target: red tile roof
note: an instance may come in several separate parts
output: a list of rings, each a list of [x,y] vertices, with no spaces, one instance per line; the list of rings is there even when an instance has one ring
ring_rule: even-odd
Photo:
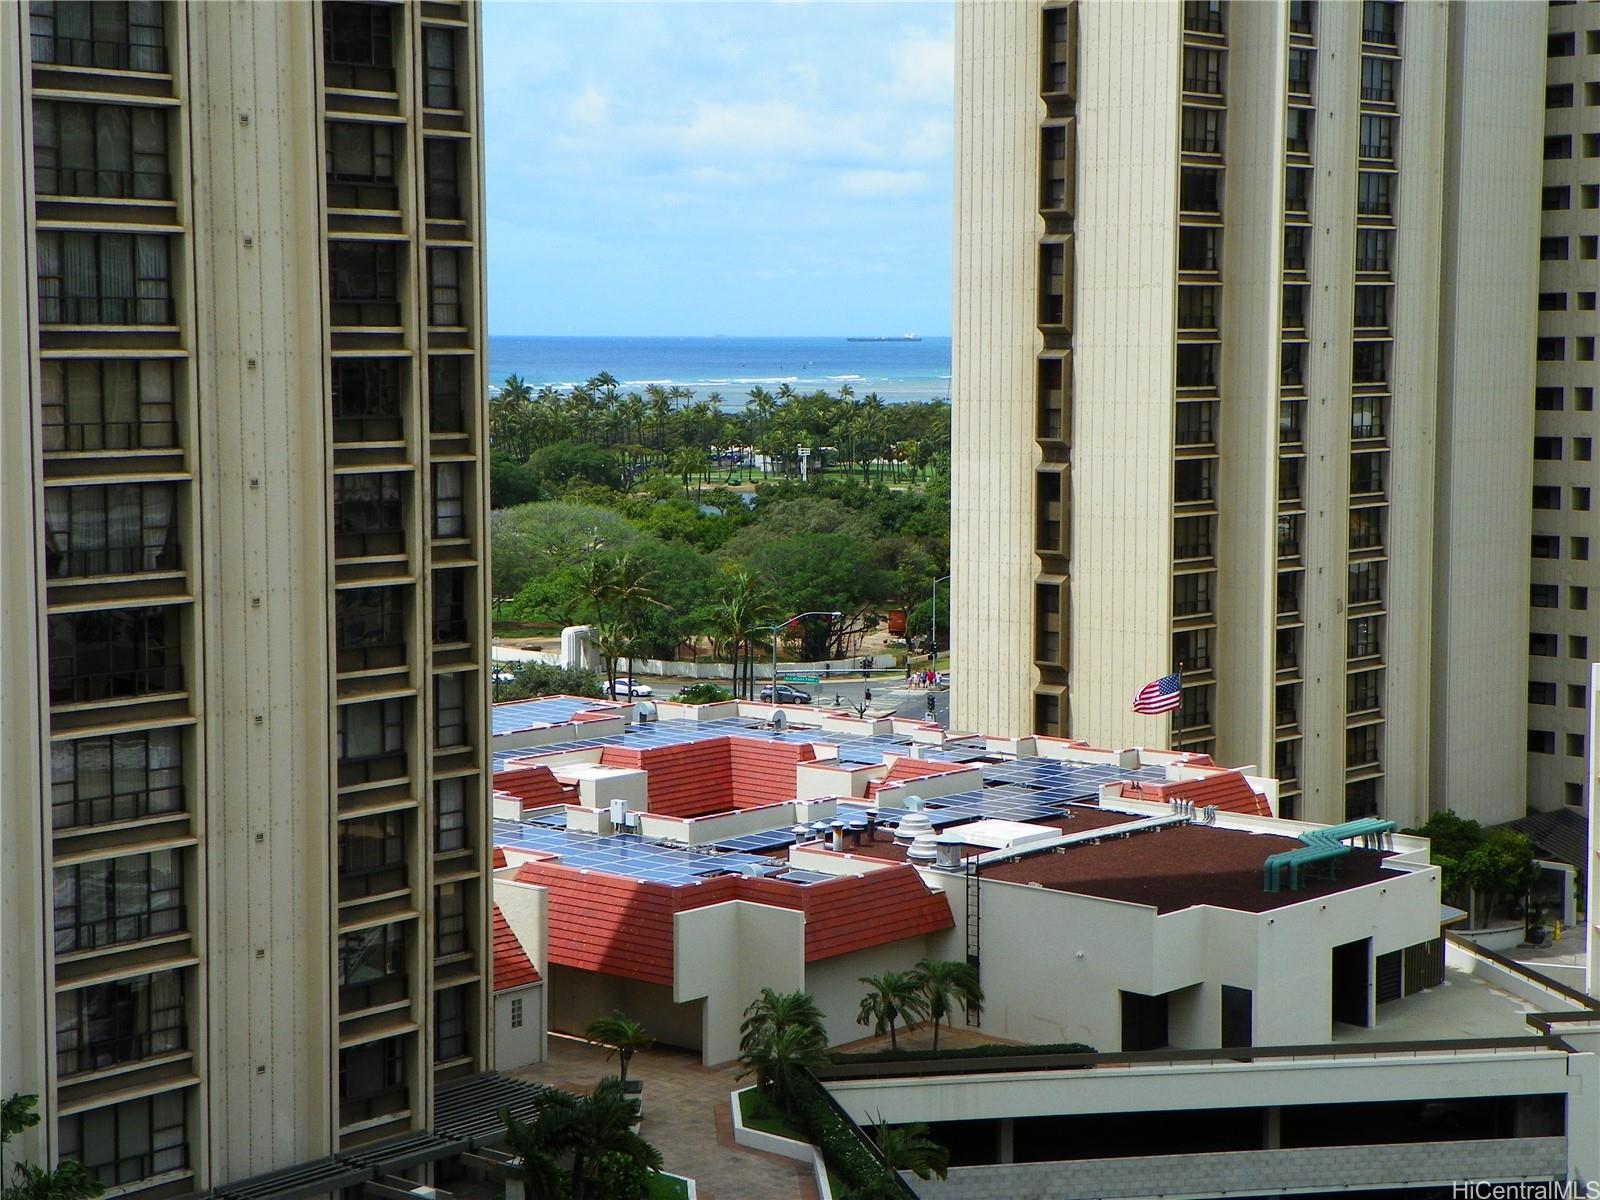
[[[883,779],[868,783],[867,796],[874,797],[882,790],[910,780],[963,771],[975,770],[969,763],[950,763],[917,759],[906,754],[895,758]]]
[[[721,812],[737,811],[796,798],[796,765],[816,759],[811,743],[787,743],[723,736],[693,743],[645,749],[611,746],[602,749],[601,764],[648,771],[648,808],[651,813],[673,817],[699,817]]]
[[[516,796],[521,800],[524,809],[576,803],[577,788],[560,783],[548,766],[533,765],[496,772],[493,777],[493,788]]]
[[[1200,779],[1176,781],[1162,784],[1122,785],[1121,794],[1127,798],[1158,802],[1184,800],[1201,807],[1213,806],[1220,811],[1267,817],[1273,816],[1266,797],[1252,789],[1242,773],[1237,771],[1216,773]]]
[[[509,865],[503,848],[497,845],[492,848],[491,863],[492,869],[502,869]]]
[[[539,982],[540,976],[503,914],[500,905],[492,905],[493,947],[493,985],[496,992]]]
[[[687,887],[640,881],[548,862],[530,861],[518,869],[517,880],[547,888],[548,946],[550,962],[668,986],[673,982],[673,916],[678,912],[736,899],[803,911],[806,915],[805,958],[809,962],[953,927],[954,921],[944,894],[928,888],[914,868],[902,866],[805,885],[721,875]]]

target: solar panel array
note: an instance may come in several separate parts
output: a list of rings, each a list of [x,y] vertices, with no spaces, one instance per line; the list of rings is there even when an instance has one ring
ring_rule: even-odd
[[[492,705],[492,732],[496,737],[545,725],[559,725],[569,722],[576,713],[607,708],[606,702],[578,697],[552,696]],[[618,709],[618,716],[625,716],[625,710]]]
[[[582,870],[593,870],[637,880],[676,886],[694,884],[713,877],[743,872],[746,867],[757,867],[766,875],[788,870],[785,864],[751,854],[674,848],[636,835],[599,835],[571,832],[538,824],[494,820],[494,843],[505,848],[531,850],[557,855],[561,865]],[[815,882],[827,877],[790,871],[777,877],[797,883]]]

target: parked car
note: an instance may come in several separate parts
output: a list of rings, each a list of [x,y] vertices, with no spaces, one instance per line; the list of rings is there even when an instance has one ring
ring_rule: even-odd
[[[776,702],[782,704],[804,704],[808,705],[812,703],[812,694],[782,683],[777,685]],[[771,684],[760,690],[759,699],[764,702],[774,702],[774,690]]]
[[[619,678],[613,682],[603,685],[603,689],[610,698],[641,698],[653,696],[653,690],[650,686],[636,682],[628,678]]]
[[[495,666],[492,672],[492,681],[496,684],[509,684],[515,681],[516,677],[514,670],[508,667],[502,666]]]

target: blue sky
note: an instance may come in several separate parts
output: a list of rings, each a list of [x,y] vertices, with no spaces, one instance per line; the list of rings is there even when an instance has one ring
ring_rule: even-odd
[[[949,3],[524,3],[490,0],[484,6],[490,333],[574,335],[820,335],[950,331],[952,11]]]

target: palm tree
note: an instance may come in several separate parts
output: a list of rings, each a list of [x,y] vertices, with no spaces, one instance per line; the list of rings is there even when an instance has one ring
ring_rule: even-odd
[[[925,1010],[934,1023],[934,1049],[937,1053],[940,1022],[948,1017],[958,1003],[970,1013],[981,1009],[983,994],[976,970],[967,962],[956,960],[935,961],[924,958],[917,964],[912,973],[922,997]]]
[[[701,468],[702,455],[691,447],[685,446],[676,451],[672,458],[672,471],[681,476],[686,499],[690,497],[689,482],[691,476]]]
[[[654,1043],[654,1038],[648,1033],[643,1025],[629,1018],[619,1010],[610,1015],[597,1018],[588,1025],[586,1035],[588,1041],[610,1047],[607,1057],[608,1061],[614,1053],[619,1056],[620,1080],[626,1091],[629,1063],[637,1051],[650,1048]]]
[[[922,1123],[895,1126],[885,1125],[881,1115],[871,1131],[880,1151],[894,1170],[909,1170],[920,1179],[927,1180],[935,1175],[941,1180],[947,1179],[950,1155],[948,1150],[931,1138],[928,1126]]]
[[[619,1078],[609,1077],[601,1081],[589,1096],[576,1096],[556,1091],[548,1092],[533,1123],[522,1123],[502,1109],[501,1115],[511,1151],[522,1160],[523,1177],[530,1190],[530,1200],[545,1200],[559,1195],[559,1158],[570,1155],[567,1195],[573,1200],[584,1200],[595,1195],[603,1159],[617,1154],[655,1172],[664,1166],[660,1152],[632,1130],[636,1109],[625,1095]]]
[[[505,1128],[508,1149],[518,1160],[527,1200],[558,1200],[566,1189],[560,1160],[567,1149],[569,1133],[580,1097],[552,1089],[546,1091],[532,1121],[520,1121],[504,1108],[498,1114]]]
[[[752,635],[762,623],[771,620],[777,604],[761,582],[749,572],[741,570],[725,576],[719,581],[717,606],[713,614],[715,633],[731,647],[736,697],[742,692],[748,699],[751,689]],[[745,660],[741,669],[741,652]]]
[[[822,1013],[811,996],[803,991],[780,993],[764,986],[759,997],[746,1008],[741,1026],[741,1050],[747,1049],[766,1035],[792,1028],[804,1030],[825,1045],[826,1037]]]
[[[739,1059],[744,1068],[737,1078],[754,1075],[759,1092],[786,1114],[790,1114],[795,1082],[800,1071],[826,1065],[829,1060],[823,1035],[816,1029],[799,1024],[779,1027],[765,1027],[753,1038],[747,1039]]]
[[[910,972],[890,971],[876,976],[861,977],[860,982],[867,985],[870,990],[861,1002],[857,1023],[862,1025],[873,1024],[875,1035],[881,1036],[886,1028],[891,1038],[891,1051],[897,1051],[896,1022],[903,1018],[909,1022],[922,1014],[924,1005],[922,993],[917,978]]]

